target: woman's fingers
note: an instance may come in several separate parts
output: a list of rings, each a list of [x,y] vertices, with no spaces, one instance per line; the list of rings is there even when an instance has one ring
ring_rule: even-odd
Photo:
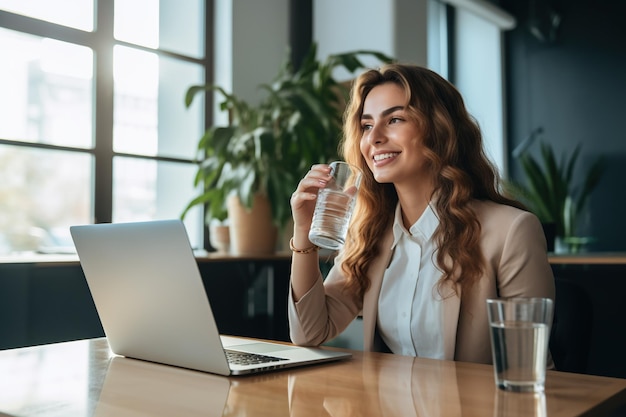
[[[313,165],[309,171],[302,179],[299,183],[291,198],[292,215],[295,223],[304,225],[311,221],[319,189],[324,188],[330,178],[330,169],[329,165],[320,164]]]
[[[301,198],[305,200],[311,200],[316,198],[318,190],[325,187],[330,177],[330,169],[329,165],[320,164],[316,165],[313,165],[309,171],[299,183],[298,186],[292,196],[292,202],[294,197],[297,198]]]

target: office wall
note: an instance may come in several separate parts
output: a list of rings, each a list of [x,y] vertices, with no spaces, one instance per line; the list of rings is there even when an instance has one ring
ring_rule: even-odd
[[[215,4],[214,12],[215,16],[214,47],[215,60],[214,69],[214,79],[216,84],[252,103],[258,102],[261,92],[258,88],[258,84],[270,82],[277,72],[283,60],[287,57],[289,41],[289,0],[217,0]],[[228,120],[224,113],[216,115],[216,123],[224,123]]]
[[[581,165],[585,169],[596,156],[605,155],[608,164],[605,176],[591,198],[590,211],[586,224],[587,232],[599,240],[590,247],[595,250],[610,251],[626,251],[626,220],[623,215],[626,211],[626,193],[622,185],[626,176],[626,131],[623,127],[626,110],[624,99],[626,95],[626,26],[623,21],[626,14],[626,2],[609,0],[590,1],[582,0],[528,2],[515,0],[501,0],[500,5],[518,19],[518,28],[506,34],[509,124],[510,149],[514,149],[534,128],[543,127],[545,140],[553,144],[555,150],[571,152],[578,142],[582,144]],[[549,4],[554,4],[562,18],[555,40],[542,42],[530,33],[529,26],[533,19],[545,28]],[[513,178],[521,178],[519,166],[511,159]],[[530,8],[533,3],[538,7],[534,11]]]
[[[261,2],[254,0],[220,0],[215,2],[215,16],[216,24],[214,48],[215,52],[214,79],[217,84],[253,103],[258,102],[261,93],[256,86],[272,80],[287,53],[289,45],[289,9],[291,0],[265,0]],[[427,0],[396,0],[385,2],[374,0],[313,0],[313,40],[318,43],[318,57],[323,58],[329,54],[362,49],[371,49],[386,53],[400,60],[425,65],[427,60],[426,22],[427,18]],[[223,123],[227,117],[223,114],[216,116],[216,122]],[[336,74],[339,79],[348,79],[350,74]]]
[[[398,0],[381,2],[377,0],[313,0],[313,38],[318,44],[318,53],[321,58],[330,54],[362,49],[376,50],[387,54],[401,61],[424,65],[427,61],[427,0]],[[349,79],[348,74],[340,73],[337,78]],[[368,61],[378,65],[376,61]]]

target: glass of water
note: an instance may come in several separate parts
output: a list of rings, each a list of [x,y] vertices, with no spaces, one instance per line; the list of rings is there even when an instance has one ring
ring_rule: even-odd
[[[311,242],[320,247],[333,250],[339,249],[345,242],[348,226],[354,209],[362,175],[361,171],[357,168],[341,161],[330,162],[331,174],[331,179],[326,186],[319,191],[314,212],[311,228],[309,232],[309,238]]]
[[[548,346],[553,314],[553,301],[548,298],[511,298],[507,299],[487,299],[487,305],[490,328],[492,353],[496,385],[501,389],[508,391],[523,392],[543,392],[544,388],[548,351]]]

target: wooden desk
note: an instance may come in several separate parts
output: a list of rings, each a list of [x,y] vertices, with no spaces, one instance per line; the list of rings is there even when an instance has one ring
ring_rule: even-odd
[[[447,416],[600,416],[626,402],[626,380],[548,371],[545,395],[506,393],[495,389],[492,366],[405,357],[388,354],[355,352],[352,360],[276,372],[257,376],[227,378],[183,369],[112,356],[105,339],[86,340],[0,351],[0,416],[61,416],[66,417],[105,416],[269,416],[273,417],[290,416],[417,416],[428,417]]]
[[[553,265],[626,265],[626,253],[622,252],[598,252],[596,253],[561,254],[549,254],[549,262]]]

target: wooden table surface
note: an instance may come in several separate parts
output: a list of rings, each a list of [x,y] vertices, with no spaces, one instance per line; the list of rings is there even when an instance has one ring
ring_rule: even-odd
[[[428,417],[447,416],[599,416],[626,402],[626,380],[548,371],[545,394],[506,393],[495,388],[492,366],[415,358],[387,354],[355,352],[351,360],[245,377],[223,377],[115,356],[111,354],[105,339],[92,339],[11,350],[0,351],[0,416],[100,416],[261,416],[334,416],[419,416]]]
[[[626,252],[587,252],[589,253],[563,254],[548,253],[548,259],[551,264],[585,264],[608,265],[621,265],[626,264]],[[198,262],[218,262],[261,261],[289,261],[291,258],[291,252],[281,251],[265,255],[247,255],[243,256],[230,253],[212,252],[201,250],[194,251]],[[25,263],[52,264],[78,264],[79,260],[77,254],[49,254],[25,253],[24,254],[8,255],[0,256],[0,264]]]
[[[565,254],[548,254],[549,262],[553,265],[565,264],[594,265],[622,265],[626,264],[626,253],[622,252],[601,252],[595,253],[591,252],[589,253]]]

